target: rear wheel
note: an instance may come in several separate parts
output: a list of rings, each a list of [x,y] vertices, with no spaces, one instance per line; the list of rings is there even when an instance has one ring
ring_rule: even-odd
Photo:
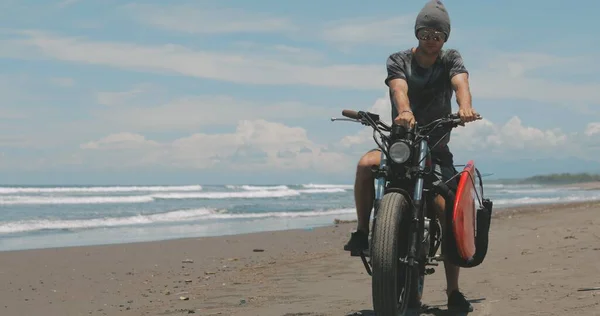
[[[417,288],[424,281],[419,282],[419,269],[416,265],[412,268],[400,260],[405,259],[408,252],[410,219],[410,210],[408,201],[401,193],[392,192],[384,195],[379,206],[376,225],[373,231],[371,258],[372,262],[372,290],[374,310],[377,315],[402,315],[406,312],[407,308],[419,303],[421,291]]]

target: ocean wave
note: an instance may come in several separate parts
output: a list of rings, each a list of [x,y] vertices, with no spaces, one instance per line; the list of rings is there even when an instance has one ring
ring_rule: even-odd
[[[356,213],[355,209],[348,208],[344,209],[337,209],[327,210],[309,211],[287,212],[276,212],[254,213],[217,213],[211,214],[206,218],[215,219],[245,219],[268,218],[287,218],[310,217],[315,217],[337,215],[353,214]]]
[[[111,227],[169,222],[187,221],[202,218],[210,214],[214,213],[214,210],[208,209],[194,209],[192,210],[182,210],[156,214],[146,215],[139,215],[127,217],[115,217],[74,220],[29,220],[13,222],[9,222],[0,224],[0,233],[13,233],[43,230],[85,229],[105,227]]]
[[[163,213],[144,215],[140,215],[125,217],[116,217],[70,220],[30,220],[0,223],[0,233],[4,234],[36,231],[43,230],[70,230],[139,225],[172,222],[183,222],[200,220],[221,219],[250,219],[273,218],[285,218],[314,217],[351,214],[355,214],[355,209],[338,209],[309,211],[285,212],[245,213],[228,213],[224,210],[202,208],[198,209],[180,210]]]
[[[537,189],[502,189],[495,191],[496,193],[517,194],[546,194],[557,193],[563,191],[574,191],[577,189],[565,188],[558,189],[556,188],[539,188]]]
[[[600,200],[600,195],[590,195],[586,196],[576,195],[569,195],[571,196],[553,197],[523,197],[511,199],[500,199],[494,200],[494,205],[530,205],[539,204],[554,203],[577,202],[583,202]]]
[[[179,193],[157,194],[151,196],[158,199],[221,199],[244,198],[276,198],[298,196],[302,194],[336,193],[345,192],[345,190],[337,188],[332,188],[330,189],[317,189],[295,190],[290,189],[278,190],[271,190],[261,191],[257,190],[234,192],[212,192],[190,193]]]
[[[32,196],[8,196],[0,197],[0,205],[7,205],[46,204],[106,204],[127,203],[125,204],[134,203],[146,203],[154,201],[153,197],[149,195],[142,195],[138,196],[105,196],[67,197],[50,197],[42,196],[44,197]]]
[[[298,196],[302,194],[315,194],[338,193],[345,192],[345,189],[335,188],[330,189],[280,190],[266,190],[262,191],[256,190],[233,192],[183,192],[161,193],[145,195],[121,196],[29,196],[25,195],[15,196],[9,195],[0,196],[0,205],[53,204],[117,204],[122,203],[126,204],[133,203],[147,203],[155,201],[157,199],[171,199],[175,200],[192,199],[247,199],[270,198],[278,198]]]
[[[484,179],[483,185],[485,190],[486,189],[500,189],[504,188],[511,189],[516,189],[531,188],[529,189],[538,188],[543,188],[544,186],[540,184],[511,184],[491,183],[486,183]]]
[[[175,192],[182,191],[201,191],[203,186],[197,185],[190,185],[188,186],[108,186],[86,187],[0,187],[0,194],[31,193],[95,193],[118,192],[167,192],[171,191]]]
[[[323,188],[321,189],[310,189],[298,190],[299,192],[304,193],[312,194],[327,193],[341,193],[346,192],[346,190],[342,188]]]
[[[302,187],[310,189],[353,189],[354,187],[353,185],[335,184],[303,184]]]
[[[289,190],[289,187],[285,185],[269,186],[262,186],[242,185],[226,185],[226,188],[234,190],[258,191],[282,190]]]
[[[230,192],[213,192],[191,193],[177,193],[157,194],[151,196],[158,199],[219,199],[242,198],[272,198],[296,196],[302,194],[296,190],[270,190],[268,191],[252,191]]]

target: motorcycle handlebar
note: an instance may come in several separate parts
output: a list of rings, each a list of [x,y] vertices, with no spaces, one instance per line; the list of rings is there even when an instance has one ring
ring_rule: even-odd
[[[345,117],[356,120],[360,120],[361,116],[358,111],[346,109],[342,110],[342,115]],[[462,123],[462,121],[458,113],[452,113],[445,118],[451,120],[455,123]],[[477,119],[481,119],[482,118],[478,113]],[[366,112],[368,113],[366,114],[372,114],[370,113]]]
[[[358,120],[360,117],[357,111],[345,109],[345,110],[342,111],[342,115],[349,118]]]

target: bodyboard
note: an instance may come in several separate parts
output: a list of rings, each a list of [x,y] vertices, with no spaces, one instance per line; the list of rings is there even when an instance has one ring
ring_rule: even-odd
[[[452,219],[452,225],[458,253],[462,259],[469,261],[473,259],[476,251],[475,241],[476,225],[476,215],[477,209],[475,203],[476,198],[475,185],[475,165],[473,160],[469,160],[459,178],[453,210]]]

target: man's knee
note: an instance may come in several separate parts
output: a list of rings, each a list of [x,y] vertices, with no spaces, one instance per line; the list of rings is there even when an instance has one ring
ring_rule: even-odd
[[[434,207],[438,217],[442,218],[442,217],[444,214],[446,205],[445,200],[442,196],[438,194],[438,195],[435,196],[434,201]]]
[[[357,171],[356,169],[357,176],[362,178],[367,177],[372,177],[372,168],[380,165],[381,152],[377,150],[373,150],[368,152],[362,156],[357,165]]]

